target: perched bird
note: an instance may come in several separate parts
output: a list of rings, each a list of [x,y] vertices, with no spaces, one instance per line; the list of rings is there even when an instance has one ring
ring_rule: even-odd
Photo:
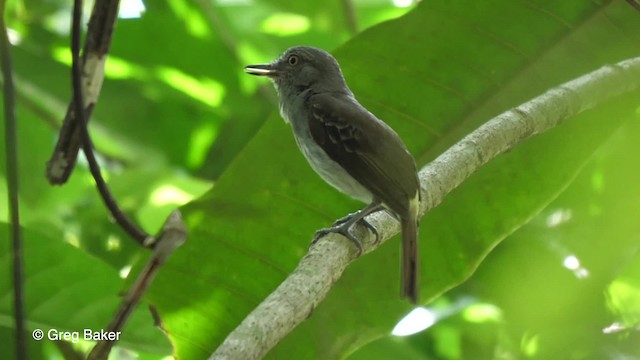
[[[313,169],[327,182],[340,191],[369,205],[357,212],[339,220],[330,228],[319,230],[315,237],[331,232],[342,234],[362,250],[361,242],[349,232],[350,226],[361,220],[378,238],[378,233],[363,217],[384,208],[400,221],[402,233],[402,295],[415,304],[418,297],[418,212],[420,199],[419,182],[414,159],[401,139],[394,130],[362,106],[348,87],[338,64],[334,57],[325,51],[314,47],[298,46],[289,49],[277,59],[269,64],[251,65],[245,67],[246,72],[253,75],[266,76],[272,80],[279,96],[280,112],[285,121],[290,124],[297,144]]]

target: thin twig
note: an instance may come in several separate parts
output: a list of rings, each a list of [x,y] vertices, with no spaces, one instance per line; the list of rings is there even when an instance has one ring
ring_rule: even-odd
[[[117,313],[109,325],[106,332],[110,337],[100,340],[89,355],[89,359],[106,359],[119,337],[114,335],[120,333],[138,303],[155,276],[170,254],[186,240],[186,228],[182,222],[179,212],[176,211],[170,215],[165,224],[163,232],[158,241],[139,228],[124,214],[115,201],[109,189],[101,175],[100,169],[93,152],[93,147],[87,125],[87,120],[84,105],[82,79],[81,73],[80,56],[82,0],[74,0],[71,47],[72,55],[73,103],[74,116],[79,126],[83,149],[91,172],[105,204],[118,224],[144,247],[150,247],[154,249],[153,255],[132,286]]]
[[[1,63],[4,82],[5,143],[7,174],[7,183],[9,199],[10,229],[10,237],[12,241],[12,268],[14,295],[14,310],[16,341],[16,354],[18,359],[27,359],[25,318],[24,295],[24,275],[22,239],[20,225],[18,191],[18,160],[17,129],[15,110],[15,90],[13,80],[13,74],[10,47],[5,20],[5,9],[6,1],[1,2],[0,28],[2,32],[1,47]]]
[[[553,128],[565,120],[617,96],[640,89],[640,57],[605,67],[557,87],[534,99],[489,121],[454,145],[432,162],[420,170],[419,175],[422,189],[421,216],[443,201],[444,197],[490,160],[532,136]],[[232,331],[209,359],[260,359],[300,323],[309,316],[339,278],[344,270],[357,257],[357,250],[346,241],[339,241],[340,235],[332,234],[326,236],[328,241],[319,241],[301,261],[292,274],[244,319],[238,327]],[[375,242],[372,235],[361,226],[356,227],[355,234],[362,236],[364,253],[372,251],[389,238],[399,232],[399,224],[385,212],[379,212],[366,217],[367,222],[375,227],[380,235],[380,242]]]
[[[60,120],[64,116],[66,103],[64,104],[42,89],[14,74],[14,83],[16,90],[16,100],[24,109],[30,112],[43,122],[46,126],[55,131],[60,130]],[[126,154],[119,152],[98,152],[99,156],[107,163],[121,166],[125,166],[130,162],[132,158],[130,154],[138,154],[136,156],[140,156],[141,149],[133,144],[114,135],[105,130],[101,124],[94,124],[92,131],[93,135],[99,134],[108,138],[108,141],[117,143],[120,146],[125,146],[131,150]]]
[[[85,95],[84,114],[87,121],[90,119],[93,109],[101,90],[104,77],[104,68],[111,43],[113,30],[117,19],[119,0],[96,0],[89,22],[81,64]],[[68,105],[67,112],[60,131],[58,141],[51,157],[47,164],[46,174],[50,184],[61,185],[67,181],[75,166],[79,149],[82,145],[81,133],[82,133],[73,101]]]
[[[176,249],[185,242],[187,235],[186,227],[182,221],[180,213],[177,210],[171,213],[164,225],[162,233],[159,237],[154,248],[154,253],[131,286],[124,299],[118,311],[106,329],[106,333],[116,334],[121,332],[126,322],[153,280],[158,271],[172,253]],[[97,343],[89,355],[88,359],[94,360],[107,358],[111,349],[115,344],[117,339],[112,340],[104,339]]]
[[[83,152],[84,152],[88,162],[90,171],[95,181],[104,203],[117,223],[135,240],[144,247],[148,247],[152,245],[153,238],[128,218],[120,208],[112,195],[101,174],[100,168],[93,151],[93,145],[87,127],[87,120],[85,115],[80,61],[79,50],[80,52],[81,33],[80,28],[81,24],[82,6],[82,0],[74,0],[71,47],[72,55],[72,76],[74,112],[79,124],[82,137]]]

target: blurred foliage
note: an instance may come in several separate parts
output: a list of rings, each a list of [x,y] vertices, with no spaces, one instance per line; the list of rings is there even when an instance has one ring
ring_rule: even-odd
[[[156,232],[172,208],[190,203],[183,208],[191,236],[161,272],[146,301],[158,309],[176,355],[183,359],[204,359],[257,303],[278,285],[303,257],[312,232],[360,206],[322,183],[299,154],[288,129],[277,116],[275,95],[267,81],[246,76],[240,69],[246,64],[270,61],[290,45],[307,44],[331,50],[340,61],[349,84],[361,102],[398,131],[422,166],[488,119],[559,84],[609,63],[640,55],[640,14],[623,1],[577,2],[491,0],[478,2],[424,0],[420,3],[375,0],[309,1],[174,0],[144,3],[145,11],[136,15],[137,0],[122,0],[122,16],[116,27],[103,90],[90,125],[108,181],[120,203],[147,231]],[[416,326],[429,329],[404,338],[389,335],[396,324],[411,308],[398,298],[398,241],[393,241],[354,263],[314,314],[271,352],[271,358],[436,359],[640,359],[640,240],[639,93],[605,103],[497,158],[461,186],[422,221],[422,293],[427,316]],[[21,206],[25,240],[28,327],[74,331],[103,328],[114,311],[129,268],[134,273],[148,256],[113,225],[96,194],[82,158],[68,185],[50,188],[42,174],[70,96],[68,37],[70,7],[68,1],[9,1],[7,21],[11,31],[18,98]],[[143,358],[159,358],[173,352],[142,304],[124,333],[116,358],[126,358],[133,351]],[[11,286],[8,275],[0,278],[0,349],[12,349]],[[0,264],[8,270],[7,209],[0,207]],[[29,341],[31,358],[54,358],[58,351],[51,341]],[[6,199],[4,156],[0,161],[0,200]]]

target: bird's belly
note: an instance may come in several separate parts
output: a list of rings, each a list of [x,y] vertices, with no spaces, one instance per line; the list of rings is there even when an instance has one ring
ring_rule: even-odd
[[[373,199],[373,195],[337,163],[330,158],[321,147],[317,145],[313,139],[307,139],[307,141],[301,141],[296,135],[296,141],[301,151],[308,161],[311,166],[320,176],[324,180],[338,190],[356,199],[369,204]]]

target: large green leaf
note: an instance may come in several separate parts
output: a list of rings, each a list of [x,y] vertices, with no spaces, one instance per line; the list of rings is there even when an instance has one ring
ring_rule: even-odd
[[[431,345],[433,353],[445,358],[491,358],[497,350],[506,358],[562,359],[575,358],[605,359],[617,357],[639,358],[638,332],[632,329],[639,322],[640,286],[637,275],[640,268],[639,222],[636,215],[640,210],[640,164],[635,160],[640,148],[640,122],[635,121],[624,125],[597,151],[566,190],[529,222],[511,235],[487,257],[468,281],[445,296],[451,300],[469,299],[469,294],[474,294],[477,300],[496,305],[499,315],[490,321],[471,320],[463,315],[439,319],[429,331],[411,337],[402,344],[418,348]],[[358,358],[384,359],[371,352],[392,347],[397,341],[381,340],[371,349],[363,348]],[[603,331],[617,325],[628,330]],[[457,356],[446,356],[453,349]],[[438,305],[434,304],[432,310],[436,311]]]
[[[99,150],[107,156],[108,179],[123,207],[153,233],[171,206],[182,203],[204,187],[174,168],[192,169],[216,179],[266,119],[267,112],[276,112],[270,83],[244,75],[239,69],[248,62],[269,60],[291,44],[311,44],[331,50],[349,37],[342,2],[262,1],[258,3],[173,1],[148,3],[142,19],[119,19],[103,92],[92,121],[92,132]],[[623,2],[465,2],[425,1],[408,16],[368,30],[335,52],[358,99],[401,133],[422,166],[486,119],[568,79],[629,56],[638,56],[638,14]],[[275,115],[219,182],[219,188],[185,211],[192,227],[191,241],[161,277],[153,295],[181,356],[199,358],[208,354],[248,311],[281,281],[303,255],[312,232],[360,206],[322,183],[299,155],[286,126]],[[508,243],[529,242],[531,226],[519,227],[564,190],[591,154],[629,111],[625,98],[588,113],[500,158],[472,178],[422,221],[423,302],[466,279],[489,251],[517,227],[519,231]],[[7,13],[9,26],[22,34],[22,42],[13,48],[21,100],[19,108],[22,225],[56,239],[77,237],[81,248],[95,256],[73,265],[83,269],[104,268],[103,261],[118,269],[140,256],[140,250],[109,220],[82,165],[65,188],[50,188],[42,175],[45,162],[53,146],[54,130],[46,124],[59,122],[69,97],[66,2],[29,2]],[[407,306],[397,299],[397,241],[355,262],[315,314],[272,353],[277,357],[337,357],[388,331]],[[406,11],[376,1],[356,1],[356,17],[364,26]],[[587,248],[606,249],[608,236],[619,224],[612,215],[598,222],[601,232],[566,236]],[[39,244],[39,249],[65,259],[82,255],[78,249],[52,240]],[[68,308],[48,317],[53,328],[75,328],[74,308]],[[502,287],[473,279],[451,295],[473,293],[478,286]],[[633,191],[627,196],[610,196],[632,210]],[[30,292],[30,302],[45,303],[49,293]],[[595,251],[590,260],[609,265],[605,251]],[[575,205],[582,211],[604,211],[591,203]],[[505,273],[513,271],[512,264],[498,263]],[[602,316],[595,312],[589,324],[597,323]],[[2,349],[10,347],[11,336],[4,338]],[[133,337],[132,341],[144,347],[145,340]],[[529,326],[519,316],[517,327]],[[0,219],[6,219],[6,208],[1,207]],[[0,185],[0,202],[7,197]],[[31,266],[47,259],[37,256]],[[553,304],[534,299],[546,308]],[[598,286],[590,295],[606,290]],[[104,291],[115,294],[119,286]]]
[[[123,288],[118,271],[100,262],[86,253],[57,238],[30,231],[24,231],[25,303],[29,338],[32,330],[40,329],[47,333],[51,330],[60,331],[79,332],[80,339],[85,329],[99,331],[107,326],[121,301],[118,295]],[[132,317],[121,337],[123,346],[158,354],[166,353],[169,345],[163,335],[154,325],[153,319],[145,306],[141,306]],[[0,325],[13,328],[13,284],[8,276],[1,276],[0,281]],[[0,223],[0,265],[2,269],[10,269],[12,263],[8,237],[9,229],[6,223]],[[3,349],[13,348],[13,336],[1,340]],[[42,342],[50,342],[46,339]]]
[[[478,2],[425,1],[407,15],[365,31],[335,53],[358,100],[398,131],[422,165],[486,120],[562,82],[612,62],[639,55],[640,27],[636,13],[624,2],[513,2],[497,0]],[[304,254],[312,232],[360,206],[322,183],[303,161],[286,126],[274,115],[238,157],[209,194],[185,208],[185,217],[190,227],[190,240],[163,270],[150,296],[159,309],[181,358],[202,358],[209,354],[255,305],[284,279]],[[508,235],[530,219],[566,188],[597,148],[633,111],[638,94],[612,101],[522,145],[494,161],[466,182],[421,222],[423,301],[430,299],[468,278],[489,251]],[[272,352],[273,357],[338,358],[374,338],[386,334],[408,306],[398,298],[398,243],[392,242],[354,263],[311,317]]]
[[[209,185],[186,174],[197,171],[212,179],[216,178],[256,132],[272,109],[273,93],[255,90],[258,84],[239,71],[245,63],[272,56],[288,45],[303,42],[312,42],[331,49],[350,37],[343,18],[331,14],[341,9],[342,1],[334,0],[330,5],[276,0],[249,6],[243,3],[175,0],[166,2],[146,2],[146,13],[136,19],[119,19],[106,69],[106,79],[90,125],[92,136],[98,150],[104,173],[121,207],[152,234],[171,209],[199,195]],[[61,258],[81,256],[82,249],[91,261],[70,263],[81,271],[88,267],[121,269],[141,257],[141,250],[111,220],[96,193],[82,156],[70,181],[63,188],[49,186],[43,174],[70,96],[69,61],[69,4],[65,0],[9,2],[6,17],[14,43],[12,52],[18,95],[20,190],[22,225],[56,239],[70,239],[81,249],[52,242],[42,244],[40,250],[56,254]],[[357,16],[365,26],[407,12],[376,1],[356,7]],[[48,326],[70,330],[78,325],[73,309],[68,307],[52,315]],[[307,30],[294,32],[277,27],[283,15],[307,19]],[[0,156],[0,202],[6,198],[4,156]],[[30,302],[46,302],[48,294],[37,291],[30,293]],[[0,221],[8,221],[7,209],[4,205],[0,209]],[[115,304],[103,307],[104,314],[115,311]],[[12,337],[4,337],[2,349],[9,347]],[[138,348],[146,346],[143,338],[135,338]],[[75,292],[66,292],[74,301],[80,299]],[[8,247],[3,247],[0,257],[8,257]],[[103,290],[114,295],[119,290],[110,287]],[[28,261],[41,262],[42,258],[34,257]],[[88,3],[85,9],[86,20],[90,7]],[[11,326],[11,320],[0,325]],[[4,316],[11,316],[6,307]],[[4,149],[4,136],[0,142]]]

